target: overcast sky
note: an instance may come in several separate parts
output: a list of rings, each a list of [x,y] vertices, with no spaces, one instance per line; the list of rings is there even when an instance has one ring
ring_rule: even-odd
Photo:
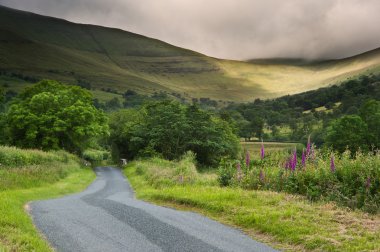
[[[234,59],[281,57],[328,58],[339,58],[349,56],[380,47],[380,0],[0,0],[0,4],[19,9],[31,11],[41,14],[63,18],[74,22],[87,23],[119,28],[162,40],[175,45],[191,49],[214,57]]]

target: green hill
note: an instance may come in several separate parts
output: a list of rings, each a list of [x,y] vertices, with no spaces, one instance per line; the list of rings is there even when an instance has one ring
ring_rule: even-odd
[[[347,59],[321,62],[312,64],[296,64],[292,61],[288,64],[268,61],[246,62],[216,59],[153,39],[118,29],[109,28],[92,25],[76,24],[60,19],[43,16],[0,6],[0,84],[17,91],[34,79],[50,78],[74,84],[82,82],[90,83],[95,94],[101,98],[107,99],[111,96],[100,90],[114,90],[118,92],[124,92],[129,89],[148,94],[158,91],[165,91],[169,93],[178,93],[185,97],[207,97],[218,100],[247,101],[258,97],[265,98],[297,93],[321,87],[353,77],[363,73],[380,72],[380,49]]]

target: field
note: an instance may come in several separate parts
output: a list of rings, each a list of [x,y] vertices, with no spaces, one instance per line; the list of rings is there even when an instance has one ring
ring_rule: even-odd
[[[81,168],[79,161],[76,157],[63,151],[57,152],[44,152],[36,150],[22,150],[11,147],[0,146],[0,251],[50,251],[52,250],[45,240],[41,236],[34,226],[31,219],[27,213],[28,209],[27,203],[34,200],[44,199],[61,196],[67,194],[83,190],[95,177],[93,170]]]
[[[296,147],[300,148],[301,145],[302,147],[302,144],[296,143],[292,143],[272,142],[264,142],[265,151],[268,153],[276,152],[281,151],[292,151]],[[243,150],[249,151],[252,156],[256,157],[256,158],[260,156],[261,142],[241,142],[241,143]]]
[[[129,88],[145,94],[151,94],[156,91],[175,92],[187,99],[205,97],[217,100],[241,102],[251,101],[256,98],[268,98],[303,92],[343,81],[360,75],[380,72],[380,49],[350,58],[340,60],[299,64],[294,64],[268,60],[264,62],[248,62],[217,59],[146,37],[121,30],[96,26],[75,24],[63,20],[36,15],[1,7],[0,8],[0,70],[7,75],[22,74],[22,78],[18,80],[0,76],[0,86],[6,83],[16,91],[29,82],[23,77],[31,77],[39,79],[54,79],[73,84],[83,80],[87,81],[95,91],[96,97],[102,100],[107,100],[114,96],[100,92],[101,89],[108,88],[123,93]]]
[[[380,247],[380,215],[370,215],[360,211],[353,211],[340,207],[333,203],[327,203],[322,201],[313,203],[302,196],[263,190],[246,190],[236,187],[219,187],[216,179],[216,175],[211,173],[203,174],[197,173],[190,161],[186,158],[178,163],[155,159],[132,162],[123,170],[136,192],[138,198],[162,205],[200,213],[228,225],[235,226],[254,238],[272,245],[284,251],[378,251]]]

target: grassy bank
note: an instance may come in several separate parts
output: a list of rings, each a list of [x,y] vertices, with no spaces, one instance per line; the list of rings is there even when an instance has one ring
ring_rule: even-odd
[[[95,177],[94,173],[89,169],[85,169],[81,168],[79,160],[74,156],[64,152],[45,152],[34,150],[22,150],[15,148],[0,146],[0,251],[52,251],[48,244],[41,236],[35,228],[31,219],[27,213],[26,204],[30,201],[42,199],[52,198],[83,190]]]
[[[224,223],[240,228],[253,237],[283,250],[330,251],[378,251],[380,247],[380,215],[370,215],[360,211],[353,211],[338,207],[332,203],[312,203],[303,197],[282,193],[267,191],[246,190],[236,187],[222,188],[217,185],[215,173],[200,174],[193,169],[190,161],[185,159],[178,164],[158,159],[131,162],[124,171],[136,192],[138,198],[164,205],[198,212]]]

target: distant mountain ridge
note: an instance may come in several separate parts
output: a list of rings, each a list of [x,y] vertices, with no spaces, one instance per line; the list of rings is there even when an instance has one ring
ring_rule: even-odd
[[[180,94],[184,97],[207,97],[218,100],[226,100],[243,102],[258,98],[269,98],[311,90],[364,74],[376,73],[380,72],[380,49],[346,59],[308,63],[301,59],[295,60],[254,60],[249,62],[217,59],[196,52],[171,45],[167,43],[123,30],[92,25],[78,24],[64,20],[12,9],[0,6],[0,71],[26,75],[38,79],[46,78],[59,80],[67,83],[76,84],[84,81],[91,84],[92,90],[114,90],[122,93],[129,89],[148,94],[158,91]],[[0,83],[9,83],[18,88],[22,85],[0,76]]]

